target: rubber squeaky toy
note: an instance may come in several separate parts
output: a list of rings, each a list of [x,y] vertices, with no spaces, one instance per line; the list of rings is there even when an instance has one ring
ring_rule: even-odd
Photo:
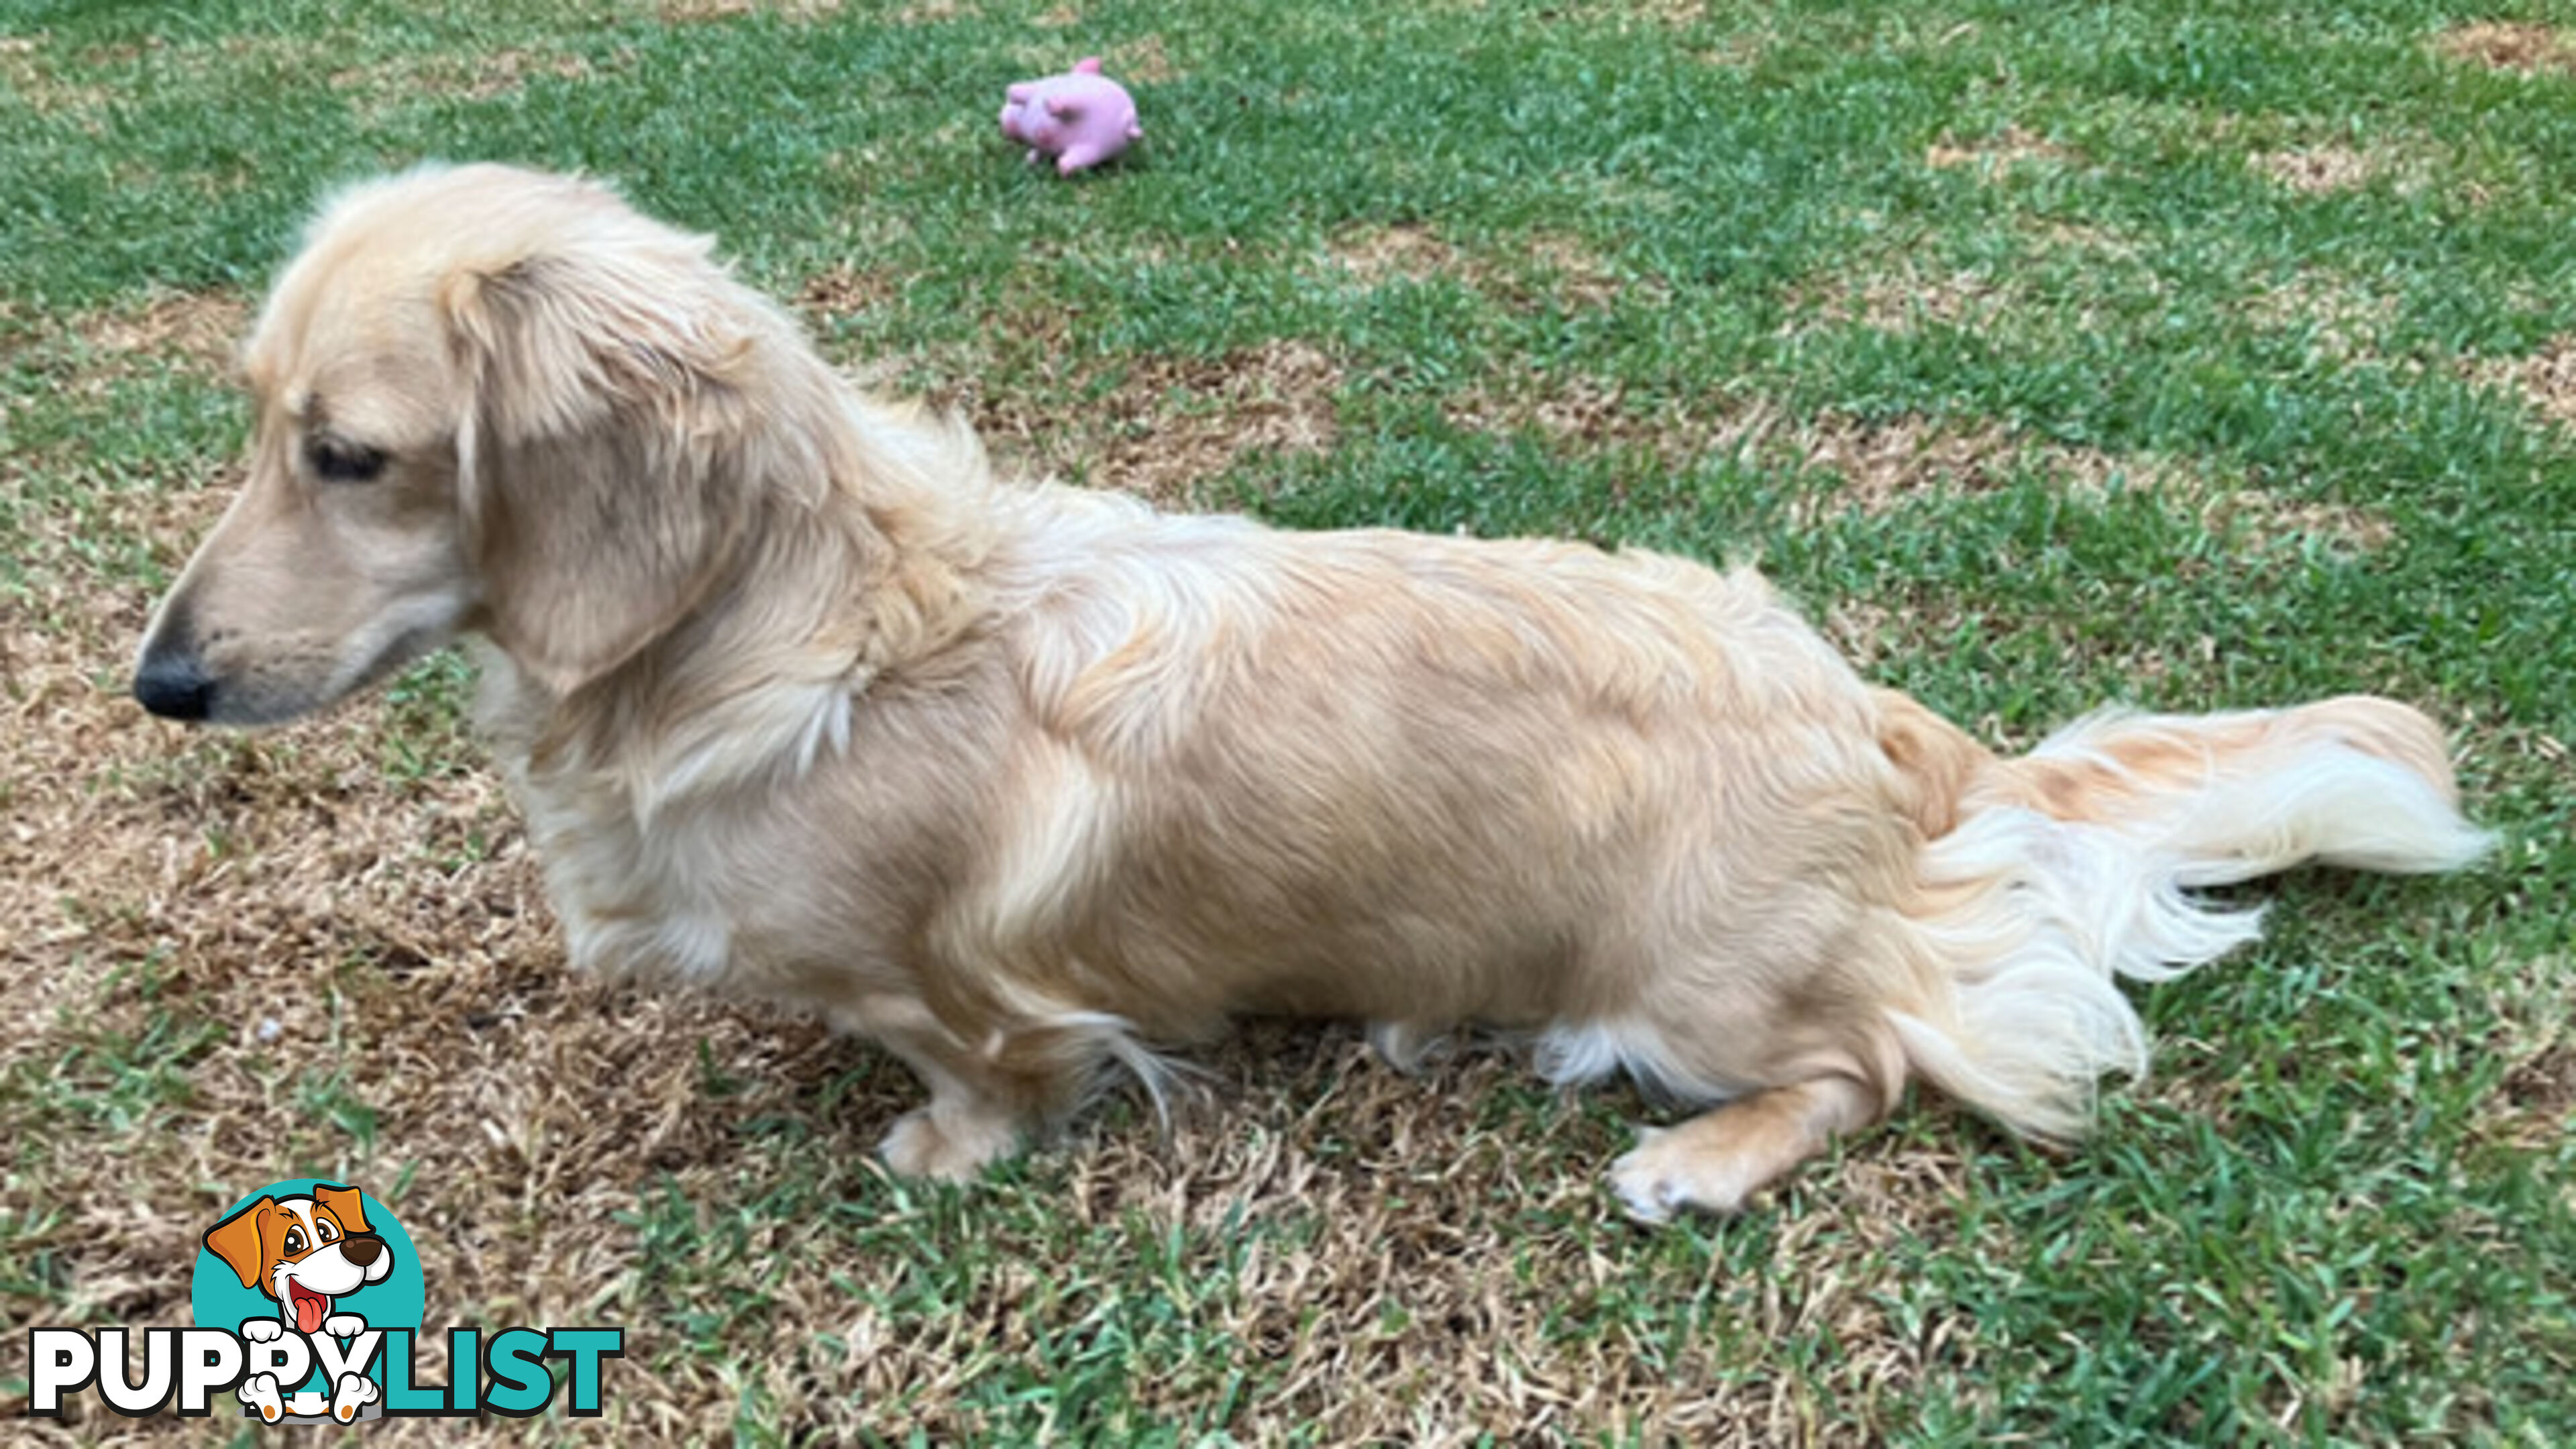
[[[1109,160],[1142,136],[1133,99],[1122,85],[1100,74],[1101,62],[1097,56],[1082,59],[1066,74],[1009,85],[999,119],[1005,137],[1030,148],[1026,160],[1033,165],[1043,156],[1054,156],[1059,174],[1067,176]]]

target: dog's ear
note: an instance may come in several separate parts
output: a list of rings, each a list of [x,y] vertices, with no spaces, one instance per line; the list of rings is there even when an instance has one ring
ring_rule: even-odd
[[[270,1223],[277,1211],[273,1198],[264,1196],[214,1225],[204,1236],[204,1245],[237,1274],[244,1287],[268,1291],[265,1273],[268,1256],[265,1249]]]
[[[614,668],[668,629],[704,596],[743,533],[747,494],[743,453],[752,404],[741,377],[753,345],[712,288],[703,244],[595,248],[598,254],[537,255],[491,271],[456,273],[438,292],[467,396],[458,428],[459,505],[484,588],[484,628],[507,653],[557,693],[568,693]]]
[[[356,1188],[318,1183],[312,1191],[316,1200],[348,1234],[363,1234],[370,1231],[364,1216],[362,1191]]]

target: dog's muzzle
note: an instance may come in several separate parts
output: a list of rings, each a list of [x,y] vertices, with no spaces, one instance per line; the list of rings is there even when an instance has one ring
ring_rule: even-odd
[[[144,655],[133,682],[133,695],[150,713],[164,718],[193,722],[205,721],[212,709],[217,685],[192,649],[156,646]]]

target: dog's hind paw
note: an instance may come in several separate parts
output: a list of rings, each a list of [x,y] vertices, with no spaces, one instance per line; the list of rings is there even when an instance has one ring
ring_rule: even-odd
[[[1834,1134],[1868,1124],[1884,1109],[1878,1093],[1855,1077],[1827,1076],[1755,1093],[1667,1129],[1642,1128],[1637,1147],[1613,1162],[1609,1180],[1635,1221],[1660,1225],[1686,1209],[1721,1215],[1739,1212],[1755,1195],[1806,1160],[1825,1150]]]
[[[1008,1154],[1017,1145],[1018,1130],[1005,1119],[958,1113],[943,1114],[934,1106],[917,1109],[898,1120],[880,1144],[880,1155],[897,1175],[963,1183],[972,1179],[983,1166]]]
[[[1737,1160],[1713,1156],[1669,1130],[1642,1128],[1639,1146],[1615,1160],[1610,1170],[1610,1183],[1632,1220],[1649,1225],[1664,1225],[1679,1213],[1692,1210],[1721,1215],[1737,1212],[1760,1181]]]

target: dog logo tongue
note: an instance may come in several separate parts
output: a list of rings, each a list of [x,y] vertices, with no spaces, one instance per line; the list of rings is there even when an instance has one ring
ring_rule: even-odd
[[[290,1281],[289,1286],[297,1329],[300,1333],[311,1334],[320,1331],[330,1306],[331,1299]]]

